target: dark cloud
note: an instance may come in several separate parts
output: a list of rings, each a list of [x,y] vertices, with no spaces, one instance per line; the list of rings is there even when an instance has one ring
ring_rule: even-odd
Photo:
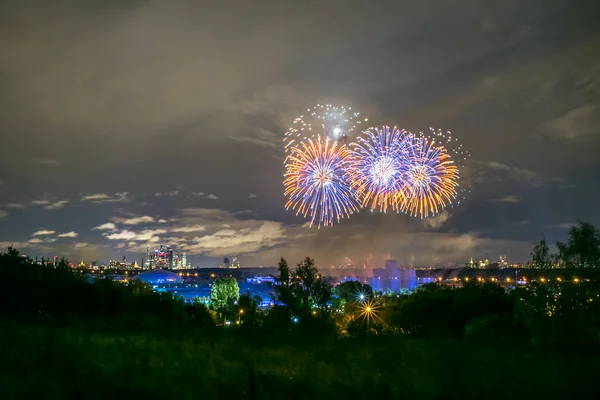
[[[296,258],[313,255],[324,264],[340,263],[346,255],[354,260],[380,259],[389,254],[408,262],[428,264],[460,262],[489,253],[525,260],[540,232],[550,229],[549,240],[562,239],[566,231],[549,227],[576,220],[600,221],[593,199],[600,197],[598,171],[600,80],[600,8],[595,2],[580,0],[514,0],[486,2],[475,0],[375,1],[338,0],[281,2],[259,0],[175,2],[153,1],[14,1],[0,5],[0,123],[5,151],[0,159],[0,242],[4,245],[11,243],[30,252],[59,252],[78,258],[110,259],[143,254],[146,245],[167,241],[189,250],[191,260],[209,265],[225,255],[240,255],[246,264],[274,264],[281,254]],[[422,131],[431,126],[452,130],[473,156],[464,175],[472,191],[460,205],[424,222],[401,216],[363,212],[333,228],[311,229],[303,226],[304,220],[285,210],[282,189],[282,134],[297,115],[318,102],[344,103],[376,122]],[[29,242],[40,226],[79,237],[47,238]]]

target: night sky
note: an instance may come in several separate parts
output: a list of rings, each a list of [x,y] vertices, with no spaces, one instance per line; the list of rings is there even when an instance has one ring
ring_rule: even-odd
[[[229,0],[219,1],[4,1],[0,7],[0,128],[3,149],[0,161],[0,247],[12,245],[29,255],[64,255],[74,261],[120,259],[123,255],[141,262],[147,244],[169,243],[186,250],[193,265],[218,265],[223,257],[238,256],[243,266],[274,265],[282,255],[294,263],[306,256],[314,256],[319,266],[340,265],[349,256],[358,265],[371,254],[376,264],[390,255],[402,264],[445,265],[507,254],[509,263],[527,261],[533,244],[544,233],[549,241],[565,240],[569,226],[581,219],[600,226],[600,23],[600,8],[596,1],[523,0],[319,1]],[[362,112],[375,125],[389,124],[416,131],[434,127],[452,131],[472,154],[467,173],[473,190],[465,202],[433,219],[419,220],[402,215],[362,212],[332,228],[308,228],[302,218],[284,209],[282,136],[294,118],[317,103],[341,104]]]

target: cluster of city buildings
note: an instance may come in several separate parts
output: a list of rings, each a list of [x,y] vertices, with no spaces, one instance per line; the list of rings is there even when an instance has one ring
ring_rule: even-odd
[[[474,262],[472,256],[469,262],[464,265],[468,268],[483,269],[492,269],[515,268],[522,268],[523,264],[509,264],[507,261],[507,257],[503,255],[500,256],[498,262],[490,262],[488,255],[486,253],[485,259]]]
[[[161,244],[159,247],[151,251],[150,246],[147,246],[145,261],[142,262],[144,269],[179,269],[188,267],[187,260],[187,256],[185,252],[176,251],[170,246]]]

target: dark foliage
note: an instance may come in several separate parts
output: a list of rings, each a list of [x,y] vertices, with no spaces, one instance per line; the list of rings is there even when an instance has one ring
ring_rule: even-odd
[[[199,303],[187,304],[169,295],[155,293],[140,282],[122,283],[100,278],[92,283],[62,262],[58,267],[36,265],[12,250],[0,256],[0,276],[8,283],[1,294],[0,325],[0,398],[10,398],[188,398],[408,398],[475,397],[494,398],[534,397],[551,398],[597,397],[597,355],[600,339],[600,288],[593,274],[553,283],[534,283],[508,293],[494,283],[473,283],[457,289],[428,284],[412,295],[375,297],[364,285],[345,283],[333,291],[345,303],[338,309],[329,305],[333,290],[320,276],[312,259],[307,258],[292,272],[281,259],[278,292],[279,305],[264,313],[257,307],[260,300],[243,293],[227,310],[238,322],[229,327],[215,326],[215,313]],[[373,304],[374,312],[365,324],[365,304]],[[359,290],[369,294],[363,300],[354,296]]]

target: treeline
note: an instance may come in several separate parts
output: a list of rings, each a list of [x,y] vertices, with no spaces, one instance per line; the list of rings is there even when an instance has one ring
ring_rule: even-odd
[[[17,250],[9,248],[7,252],[0,255],[0,276],[4,286],[0,293],[0,302],[4,305],[1,309],[0,316],[5,320],[27,323],[44,323],[58,325],[83,325],[114,330],[166,332],[194,326],[200,326],[207,329],[214,327],[213,319],[206,307],[198,304],[188,305],[166,293],[157,293],[140,281],[132,280],[125,284],[106,279],[88,280],[88,276],[68,267],[67,262],[63,259],[57,266],[39,265],[21,256]]]
[[[531,254],[532,258],[530,265],[532,267],[545,269],[555,267],[560,267],[571,268],[575,267],[588,268],[596,268],[600,267],[600,231],[588,222],[580,222],[576,225],[572,226],[569,230],[568,240],[565,242],[556,242],[557,253],[552,253],[544,236],[535,246]]]
[[[5,286],[0,295],[3,306],[1,315],[4,320],[61,325],[84,325],[98,329],[166,333],[191,331],[214,332],[218,326],[238,326],[246,337],[255,340],[274,340],[279,336],[310,334],[312,338],[376,337],[381,336],[469,338],[522,338],[537,344],[564,343],[577,344],[600,344],[600,282],[590,270],[583,278],[551,278],[533,281],[508,293],[496,283],[466,282],[461,289],[432,284],[426,285],[410,295],[373,293],[372,288],[359,282],[345,282],[333,288],[320,274],[312,259],[307,258],[292,269],[284,259],[280,259],[278,284],[273,287],[277,305],[265,311],[257,307],[262,299],[240,292],[235,279],[217,279],[213,284],[210,306],[201,303],[187,304],[167,293],[158,293],[137,280],[122,283],[104,279],[91,280],[61,263],[55,267],[38,265],[23,257],[13,248],[0,256],[0,270]]]

